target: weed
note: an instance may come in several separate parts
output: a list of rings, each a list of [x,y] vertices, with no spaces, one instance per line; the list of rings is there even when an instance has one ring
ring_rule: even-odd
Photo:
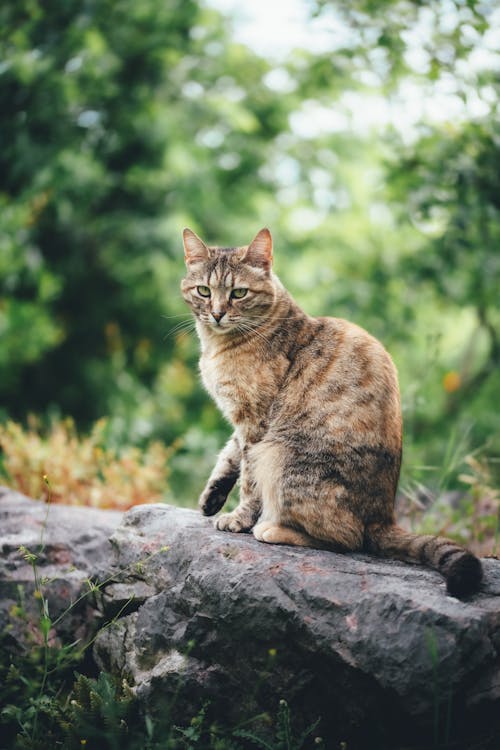
[[[234,735],[248,740],[255,746],[264,750],[303,750],[307,741],[314,733],[319,723],[319,719],[297,736],[293,733],[290,710],[287,702],[283,698],[279,703],[277,718],[274,737],[270,740],[266,739],[246,730],[235,730]],[[319,748],[324,747],[323,740],[319,737],[314,737],[314,745]]]
[[[468,455],[465,460],[467,471],[459,476],[460,481],[468,486],[468,495],[470,499],[467,516],[463,520],[463,526],[469,530],[474,547],[484,554],[496,557],[498,552],[500,517],[500,490],[494,487],[491,468],[492,460],[487,460],[474,455]]]
[[[51,501],[57,503],[83,505],[124,510],[138,504],[161,501],[168,487],[168,462],[173,452],[173,448],[166,448],[160,443],[151,443],[143,452],[138,448],[131,447],[119,452],[107,445],[107,420],[97,421],[88,436],[78,436],[73,419],[66,419],[54,422],[48,431],[44,431],[36,419],[31,416],[27,430],[12,420],[0,426],[0,448],[3,454],[0,466],[0,474],[11,487],[33,498],[47,499],[49,493],[46,482],[47,475],[51,478]]]
[[[494,459],[482,456],[481,451],[463,456],[460,461],[456,449],[450,449],[451,463],[454,472],[458,467],[462,469],[457,478],[466,488],[452,492],[439,491],[434,493],[421,484],[407,485],[398,506],[399,518],[414,532],[445,535],[465,545],[480,556],[497,556],[499,547],[500,525],[500,491],[494,485],[493,469]]]

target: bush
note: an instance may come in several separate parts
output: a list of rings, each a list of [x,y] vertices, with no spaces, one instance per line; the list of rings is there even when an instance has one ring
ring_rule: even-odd
[[[58,503],[124,510],[138,504],[162,501],[167,491],[169,471],[168,462],[173,451],[158,442],[151,443],[142,451],[136,447],[128,447],[120,452],[106,445],[107,420],[100,420],[96,422],[88,435],[79,437],[72,419],[55,421],[47,431],[43,430],[37,420],[32,417],[26,430],[20,424],[10,421],[4,426],[0,425],[0,474],[11,487],[31,497]]]

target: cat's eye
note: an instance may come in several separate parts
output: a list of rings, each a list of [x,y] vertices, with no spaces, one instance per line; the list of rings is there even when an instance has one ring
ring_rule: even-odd
[[[205,297],[210,297],[211,295],[210,287],[202,285],[201,286],[197,286],[197,291],[200,296]]]
[[[235,288],[237,289],[233,289],[231,293],[231,297],[237,299],[241,299],[246,296],[248,290],[245,288]]]

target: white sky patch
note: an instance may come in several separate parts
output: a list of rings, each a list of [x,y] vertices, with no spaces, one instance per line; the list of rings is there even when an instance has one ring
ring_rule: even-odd
[[[289,93],[295,90],[297,85],[295,81],[286,69],[282,67],[275,67],[264,76],[264,82],[268,88],[274,91],[284,93]]]
[[[339,106],[338,108],[328,107],[313,100],[305,100],[300,109],[290,115],[290,124],[292,131],[302,138],[307,139],[312,139],[324,133],[341,132],[350,129],[350,119],[348,113]]]
[[[311,19],[307,0],[206,0],[206,4],[216,9],[232,19],[236,40],[246,45],[261,55],[276,61],[281,60],[295,48],[312,49],[325,52],[332,49],[332,35],[336,29],[334,19]],[[338,25],[337,31],[341,31],[342,26]]]
[[[408,141],[412,139],[417,123],[424,121],[432,124],[486,115],[493,103],[487,90],[477,92],[471,85],[464,100],[457,91],[455,76],[444,73],[439,80],[431,84],[407,79],[401,81],[397,95],[391,100],[377,93],[346,91],[333,107],[310,100],[304,101],[299,110],[290,117],[290,125],[294,133],[306,139],[322,134],[350,130],[362,135],[389,125],[396,127]],[[231,20],[235,39],[271,61],[275,66],[265,77],[264,82],[273,91],[286,93],[294,90],[295,82],[283,65],[294,49],[301,48],[318,53],[325,53],[352,46],[358,42],[358,33],[337,18],[332,10],[326,10],[317,18],[311,18],[308,0],[204,0]],[[483,70],[500,69],[499,31],[500,27],[500,7],[494,8],[489,18],[490,28],[480,41],[478,32],[464,20],[468,11],[465,7],[461,9],[462,36],[464,40],[477,45],[466,59],[457,62],[455,71],[464,81],[473,80],[475,74]],[[425,75],[430,68],[430,57],[425,48],[433,30],[434,14],[424,6],[415,25],[403,34],[407,46],[406,61],[416,72]],[[376,88],[385,64],[383,48],[373,48],[372,53],[372,66],[359,74],[359,80],[364,84]],[[442,0],[438,23],[441,32],[452,32],[460,22],[453,2]],[[451,50],[441,49],[444,64]]]

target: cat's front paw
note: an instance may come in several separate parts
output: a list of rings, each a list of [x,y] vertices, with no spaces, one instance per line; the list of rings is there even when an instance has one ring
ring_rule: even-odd
[[[218,517],[215,522],[215,527],[219,530],[234,532],[236,533],[241,532],[247,532],[251,530],[253,526],[254,520],[249,514],[242,513],[237,509],[229,513],[225,513]]]
[[[200,509],[204,515],[209,516],[215,515],[223,506],[227,498],[227,493],[223,492],[219,487],[212,485],[208,485],[200,496],[198,504]]]

